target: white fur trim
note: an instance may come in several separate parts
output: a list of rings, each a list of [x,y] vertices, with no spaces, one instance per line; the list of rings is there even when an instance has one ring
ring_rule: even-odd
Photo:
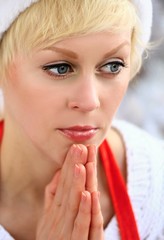
[[[143,31],[142,29],[143,34],[142,35],[142,39],[143,43],[147,43],[149,40],[151,36],[152,21],[153,15],[153,10],[152,1],[150,0],[132,0],[132,1],[136,7],[138,14],[139,17],[141,21],[142,27]]]
[[[10,26],[13,22],[18,16],[18,15],[31,5],[33,3],[39,1],[37,0],[0,0],[0,38],[1,38],[3,34]]]
[[[12,23],[18,16],[21,12],[22,12],[33,3],[39,1],[37,0],[0,0],[0,38],[1,38],[4,32],[9,28]],[[136,7],[137,11],[142,23],[143,29],[142,41],[146,44],[149,40],[151,35],[152,19],[152,4],[151,0],[132,0],[132,1]]]

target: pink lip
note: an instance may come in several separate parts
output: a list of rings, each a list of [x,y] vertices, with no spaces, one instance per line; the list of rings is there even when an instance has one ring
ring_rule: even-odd
[[[95,135],[98,130],[99,129],[91,126],[74,126],[72,127],[66,128],[62,128],[58,129],[61,133],[73,141],[78,142],[82,141],[86,141],[94,137]]]

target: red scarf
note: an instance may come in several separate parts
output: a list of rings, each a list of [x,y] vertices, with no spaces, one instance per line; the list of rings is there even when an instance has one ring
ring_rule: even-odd
[[[100,153],[101,160],[103,164],[107,179],[109,190],[112,200],[114,208],[118,222],[118,224],[120,231],[121,240],[140,240],[140,239],[135,219],[130,200],[127,192],[126,185],[119,169],[116,163],[115,157],[114,156],[106,140],[101,144],[101,145],[99,149]]]

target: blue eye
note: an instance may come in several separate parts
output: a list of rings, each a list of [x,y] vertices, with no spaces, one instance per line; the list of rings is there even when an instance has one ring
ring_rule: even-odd
[[[71,72],[73,72],[72,68],[69,64],[65,63],[59,63],[57,64],[53,64],[44,66],[43,69],[44,70],[48,72],[52,75],[57,75],[57,76],[69,74]]]
[[[108,62],[108,63],[104,65],[100,68],[102,72],[112,74],[116,74],[120,72],[123,67],[125,67],[125,64],[123,62],[119,61],[115,61],[111,62]]]

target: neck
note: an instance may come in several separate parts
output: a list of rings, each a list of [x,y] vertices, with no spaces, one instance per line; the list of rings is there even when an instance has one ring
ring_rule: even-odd
[[[5,127],[4,132],[3,140],[1,146],[1,199],[3,195],[5,199],[10,199],[11,201],[19,199],[22,197],[30,201],[34,201],[43,199],[44,195],[45,186],[49,183],[56,172],[60,167],[53,161],[49,159],[40,152],[34,147],[30,141],[22,141],[22,139],[13,128]]]

